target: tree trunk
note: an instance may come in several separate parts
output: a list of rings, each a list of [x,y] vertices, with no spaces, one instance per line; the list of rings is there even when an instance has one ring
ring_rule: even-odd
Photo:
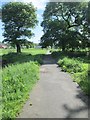
[[[51,50],[53,46],[54,45],[51,45]]]
[[[72,51],[73,53],[74,49],[72,46]]]
[[[63,39],[61,42],[62,51],[64,52],[65,50],[65,41]]]
[[[62,45],[62,51],[65,51],[65,47],[66,46]]]
[[[16,44],[17,49],[17,53],[21,53],[21,49],[20,44]]]

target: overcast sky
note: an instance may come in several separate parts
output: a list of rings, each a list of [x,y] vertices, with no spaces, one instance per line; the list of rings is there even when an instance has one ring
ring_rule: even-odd
[[[39,42],[41,37],[43,34],[42,27],[40,25],[42,20],[42,16],[43,12],[45,9],[46,4],[47,0],[3,0],[3,2],[0,2],[0,6],[4,3],[12,1],[15,2],[26,2],[24,3],[28,2],[26,3],[31,2],[32,2],[35,7],[37,7],[37,11],[36,14],[37,12],[37,17],[39,22],[35,29],[34,28],[33,33],[36,35],[29,40],[35,42],[33,43],[38,43]],[[0,21],[0,40],[1,42],[4,38],[2,35],[3,31],[2,27],[3,28],[1,20]]]

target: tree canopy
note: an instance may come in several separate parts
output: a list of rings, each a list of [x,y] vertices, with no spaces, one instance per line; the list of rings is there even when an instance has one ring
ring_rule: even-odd
[[[32,29],[34,28],[37,23],[37,19],[36,10],[32,4],[33,3],[25,4],[27,3],[17,2],[10,2],[8,3],[3,5],[2,8],[2,21],[4,24],[3,23],[4,29],[4,31],[3,36],[5,37],[4,41],[7,42],[9,42],[15,44],[17,48],[17,52],[21,52],[21,47],[19,46],[23,43],[25,43],[27,37],[30,38],[31,38],[31,37],[33,34],[31,30]]]
[[[90,4],[90,2],[57,2],[48,2],[46,6],[45,10],[43,14],[43,20],[41,24],[41,25],[43,28],[44,34],[41,39],[41,43],[44,44],[44,43],[46,44],[47,42],[50,43],[49,45],[53,45],[52,44],[57,45],[62,48],[63,52],[66,49],[71,48],[72,50],[79,47],[84,47],[88,46],[89,40],[89,30],[88,30],[90,25],[90,21],[88,16],[90,9],[89,10]],[[45,37],[46,36],[48,37]]]

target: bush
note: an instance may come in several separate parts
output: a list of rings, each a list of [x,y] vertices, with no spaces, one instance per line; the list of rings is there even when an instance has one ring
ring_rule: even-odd
[[[74,77],[74,81],[76,81],[80,86],[84,92],[88,95],[90,95],[90,76],[88,76],[88,71],[83,71],[85,72],[75,73],[73,77]]]
[[[11,65],[7,67],[5,67],[2,71],[2,78],[3,88],[2,92],[3,104],[3,116],[4,120],[6,117],[6,119],[11,118],[15,118],[15,117],[21,108],[23,104],[27,98],[29,94],[29,93],[33,86],[39,78],[39,67],[36,63],[32,62],[28,62],[26,63],[14,65]]]
[[[71,59],[67,57],[64,58],[59,60],[58,63],[59,66],[62,67],[63,72],[64,71],[77,73],[75,72],[82,72],[84,70],[83,63],[79,61],[72,58],[73,59]]]
[[[83,61],[81,61],[78,59],[71,58],[73,59],[66,57],[62,59],[59,59],[58,64],[62,69],[62,70],[66,72],[73,73],[73,77],[74,81],[76,81],[80,86],[84,92],[88,95],[90,95],[90,75],[89,77],[90,71],[88,67],[88,64],[87,63],[83,63]]]

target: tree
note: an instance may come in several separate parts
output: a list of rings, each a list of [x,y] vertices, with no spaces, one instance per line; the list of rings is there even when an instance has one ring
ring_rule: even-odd
[[[88,6],[86,10],[86,17],[85,15],[86,19],[84,20],[86,20],[84,24],[84,26],[83,30],[84,36],[85,36],[87,41],[86,42],[87,46],[90,47],[90,0],[88,3]]]
[[[32,48],[34,48],[34,43],[30,41],[26,40],[28,41],[24,41],[26,42],[22,45],[25,46],[26,46],[27,49]]]
[[[53,35],[51,36],[54,38],[53,43],[57,42],[60,47],[61,45],[62,50],[64,51],[67,47],[72,48],[72,50],[76,47],[80,46],[79,41],[83,41],[80,43],[85,43],[86,39],[86,36],[84,36],[83,32],[81,32],[84,26],[86,19],[86,11],[88,3],[78,2],[58,2],[52,3],[54,2],[51,2],[47,3],[45,10],[43,14],[43,20],[41,24],[41,25],[43,28],[43,30],[45,34],[49,31],[49,36]],[[52,24],[51,26],[49,25]]]
[[[25,41],[27,37],[30,38],[31,38],[31,37],[33,34],[31,30],[33,28],[34,28],[37,23],[37,17],[35,11],[36,13],[36,10],[32,4],[33,3],[27,4],[20,2],[11,2],[9,3],[8,3],[2,6],[2,21],[4,24],[3,23],[4,29],[4,31],[3,36],[5,37],[4,42],[7,42],[15,44],[17,49],[17,53],[20,53],[21,51],[21,45],[24,41],[25,43]]]

